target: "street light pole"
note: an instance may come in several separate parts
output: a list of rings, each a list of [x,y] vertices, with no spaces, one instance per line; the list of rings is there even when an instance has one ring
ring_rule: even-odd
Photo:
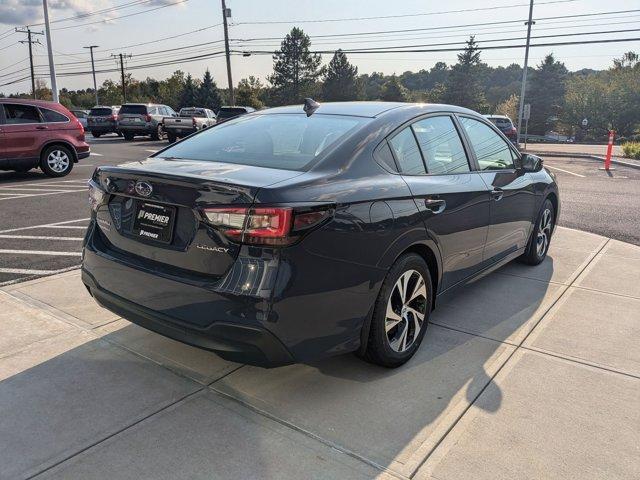
[[[521,129],[525,100],[526,84],[528,65],[528,60],[530,43],[531,29],[533,23],[532,16],[534,0],[530,0],[529,13],[528,21],[526,22],[527,26],[527,32],[525,54],[523,73],[518,116],[517,139],[518,146],[520,142]]]
[[[97,86],[95,69],[94,60],[93,49],[99,47],[96,45],[90,45],[92,46],[88,46],[82,47],[90,50],[90,51],[92,70],[94,88],[95,98],[95,105],[97,106],[99,105],[98,92]]]
[[[51,86],[52,92],[52,97],[54,102],[59,102],[59,98],[56,77],[55,65],[54,65],[52,44],[48,11],[48,5],[47,0],[43,0],[43,4],[45,27],[48,53],[50,73]]]
[[[223,24],[225,45],[226,59],[227,73],[228,79],[229,97],[229,101],[231,106],[235,105],[235,99],[234,92],[231,69],[230,51],[228,34],[228,30],[227,17],[230,16],[230,9],[227,10],[225,0],[221,0],[222,4]]]

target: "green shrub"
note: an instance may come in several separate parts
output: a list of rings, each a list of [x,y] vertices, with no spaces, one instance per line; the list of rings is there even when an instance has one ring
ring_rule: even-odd
[[[628,142],[624,144],[623,143],[622,147],[625,158],[626,157],[640,160],[640,142]]]

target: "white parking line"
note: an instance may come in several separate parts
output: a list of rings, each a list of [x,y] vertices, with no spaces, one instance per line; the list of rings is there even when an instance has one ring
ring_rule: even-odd
[[[58,229],[78,229],[85,230],[88,228],[85,226],[76,226],[56,225],[47,225],[49,226],[37,227],[28,227],[31,228],[39,228]]]
[[[79,190],[75,190],[77,191],[61,191],[55,192],[41,193],[25,195],[21,197],[14,196],[10,197],[0,198],[0,201],[9,200],[14,199],[31,197],[44,196],[60,194],[71,193],[76,193],[81,191]]]
[[[72,252],[50,251],[27,250],[5,249],[0,249],[0,253],[13,254],[39,255],[62,256],[80,256],[83,254],[80,252]]]
[[[548,165],[549,164],[545,162],[544,166],[551,169],[561,171],[568,174],[583,178],[586,176],[566,170]]]
[[[32,229],[41,228],[79,228],[86,229],[86,226],[66,226],[69,224],[81,222],[90,220],[90,218],[82,218],[78,219],[52,223],[30,226],[14,228],[10,229],[0,230],[1,234]]]
[[[48,275],[57,273],[61,270],[47,270],[25,269],[1,268],[0,269],[0,273],[14,274],[23,275]]]
[[[13,239],[36,240],[50,240],[73,241],[81,241],[84,239],[81,237],[69,237],[47,236],[41,236],[19,235],[10,235],[0,234],[0,239]],[[83,226],[79,228],[84,228]]]

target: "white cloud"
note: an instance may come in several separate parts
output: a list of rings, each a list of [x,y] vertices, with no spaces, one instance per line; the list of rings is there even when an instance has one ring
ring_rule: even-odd
[[[19,26],[43,22],[43,15],[42,0],[0,0],[0,24]],[[76,16],[111,7],[112,3],[109,1],[96,2],[91,0],[49,0],[50,15],[50,19],[63,18]],[[100,17],[107,21],[116,17],[115,12],[108,12]],[[156,1],[165,1],[163,0],[153,0]]]

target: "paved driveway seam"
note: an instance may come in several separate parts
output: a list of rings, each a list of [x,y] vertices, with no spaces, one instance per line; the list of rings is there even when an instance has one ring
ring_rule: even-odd
[[[510,354],[504,362],[497,369],[478,393],[471,401],[463,411],[446,430],[445,432],[426,455],[421,460],[411,472],[410,477],[413,478],[420,468],[425,464],[432,454],[467,413],[485,391],[489,385],[493,383],[496,377],[510,361],[516,353],[520,350],[527,339],[553,307],[557,303],[565,296],[569,288],[566,288],[545,310],[529,331]],[[590,256],[588,261],[582,264],[578,270],[571,277],[571,281],[567,287],[573,286],[573,284],[588,267],[605,247],[609,243],[610,239],[607,240],[600,244],[595,252]]]

